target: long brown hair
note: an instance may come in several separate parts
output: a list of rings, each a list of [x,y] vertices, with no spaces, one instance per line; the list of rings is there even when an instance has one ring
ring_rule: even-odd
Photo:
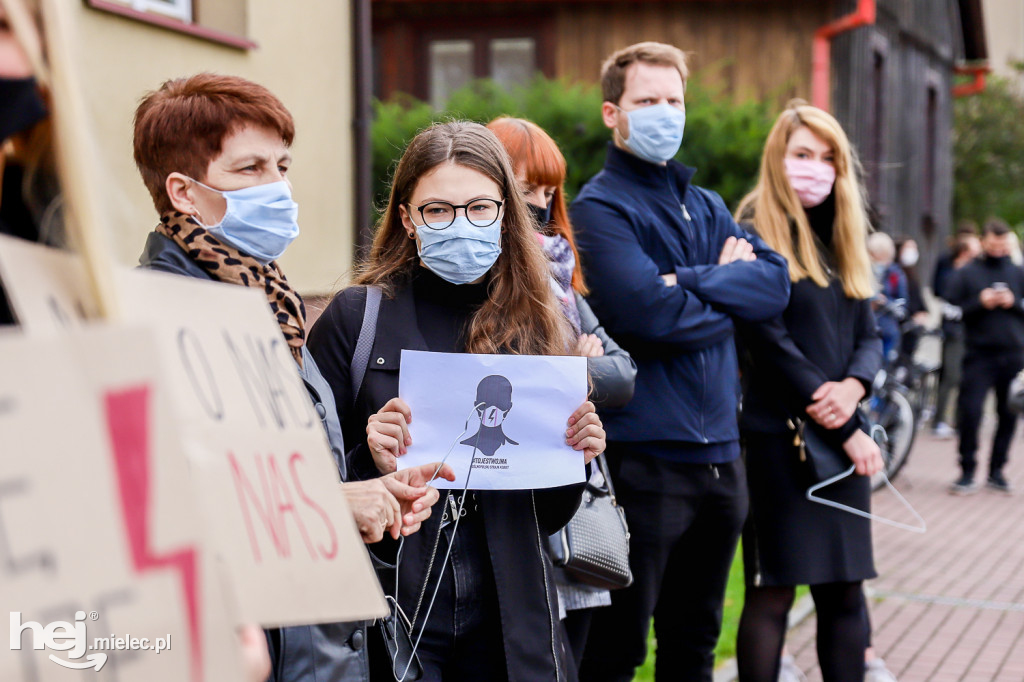
[[[501,227],[502,251],[489,273],[487,301],[473,314],[467,326],[467,352],[554,355],[570,354],[572,332],[551,290],[546,259],[534,235],[532,219],[520,192],[508,155],[493,133],[477,123],[452,121],[437,124],[421,132],[410,142],[395,171],[387,207],[377,226],[369,258],[360,268],[355,280],[356,284],[380,286],[388,296],[420,266],[415,241],[408,238],[401,219],[400,207],[408,204],[420,179],[440,164],[453,163],[479,172],[498,184],[504,201]]]
[[[564,196],[564,182],[567,172],[566,160],[555,142],[544,130],[534,123],[525,119],[503,116],[493,120],[487,126],[497,137],[508,153],[517,172],[522,170],[528,182],[540,185],[548,185],[556,187],[551,203],[552,232],[566,239],[574,256],[575,262],[571,283],[574,290],[582,295],[588,293],[585,285],[578,251],[576,246]]]
[[[837,262],[839,279],[847,296],[858,299],[869,298],[875,294],[866,243],[869,226],[862,187],[858,179],[860,166],[849,140],[836,119],[826,112],[795,99],[778,118],[767,138],[756,186],[741,202],[736,212],[737,220],[753,214],[754,228],[762,239],[787,260],[791,281],[797,282],[808,277],[822,288],[829,284],[825,265],[821,261],[806,214],[785,173],[784,158],[788,142],[792,134],[801,127],[805,127],[832,148],[836,175],[833,192],[835,197],[835,214],[833,232],[833,247]],[[795,234],[791,230],[791,218],[796,227]]]

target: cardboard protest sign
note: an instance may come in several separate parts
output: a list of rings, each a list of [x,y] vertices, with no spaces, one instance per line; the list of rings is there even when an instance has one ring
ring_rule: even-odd
[[[385,614],[383,595],[339,485],[339,476],[320,422],[263,293],[242,287],[146,271],[118,270],[115,274],[123,318],[152,327],[159,346],[161,367],[170,392],[176,437],[190,464],[207,541],[222,570],[241,621],[270,625],[359,620]],[[55,309],[75,311],[89,290],[56,275],[72,271],[78,256],[0,239],[0,272],[18,320],[30,334],[55,334],[67,321]]]
[[[485,490],[543,488],[584,482],[583,454],[565,443],[567,420],[588,397],[586,358],[435,353],[409,350],[402,351],[399,396],[408,403],[414,417],[409,429],[413,443],[398,461],[401,469],[446,459],[456,472],[456,481],[435,480],[437,488],[464,488],[468,477],[470,489]]]
[[[125,318],[150,323],[156,330],[174,399],[180,435],[202,491],[201,500],[217,552],[224,562],[238,597],[241,617],[266,625],[351,620],[380,616],[386,612],[383,595],[339,485],[340,478],[322,427],[287,345],[261,291],[146,271],[125,271],[117,276]]]
[[[184,499],[192,496],[186,477],[167,469],[166,463],[185,463],[168,450],[165,396],[156,375],[156,346],[151,335],[135,328],[106,327],[47,341],[10,334],[0,335],[0,509],[0,603],[10,624],[7,646],[0,646],[0,678],[20,682],[42,682],[68,679],[68,670],[92,669],[90,680],[144,679],[153,682],[240,680],[238,646],[216,578],[196,538],[197,523]],[[158,494],[175,496],[180,501],[171,514],[161,513],[155,503]],[[155,484],[160,461],[167,478]]]
[[[81,327],[87,319],[95,319],[99,312],[90,291],[83,284],[87,281],[83,259],[65,251],[49,248],[7,235],[0,235],[0,286],[3,286],[11,306],[22,327],[34,335],[62,333],[68,329]]]

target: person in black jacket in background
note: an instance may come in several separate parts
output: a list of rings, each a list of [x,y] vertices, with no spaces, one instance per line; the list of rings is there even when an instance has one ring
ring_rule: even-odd
[[[134,145],[136,163],[161,217],[154,231],[149,234],[140,262],[142,268],[256,288],[265,293],[320,416],[343,481],[348,481],[340,426],[331,391],[305,345],[305,311],[301,296],[290,287],[276,260],[298,234],[296,211],[287,177],[295,123],[285,106],[263,86],[238,77],[205,73],[169,81],[144,97],[135,114]],[[273,682],[312,682],[327,679],[343,682],[365,682],[368,677],[364,622],[299,626],[267,630]],[[428,465],[371,481],[351,481],[340,484],[365,543],[415,533],[440,495],[426,484],[437,465]],[[442,474],[451,480],[455,473],[446,467]]]
[[[795,100],[780,116],[767,139],[757,186],[741,203],[737,216],[750,221],[757,234],[788,260],[792,288],[788,306],[781,316],[761,324],[741,324],[742,340],[752,359],[745,368],[746,390],[740,424],[744,439],[751,512],[744,531],[743,546],[747,591],[737,639],[738,676],[742,682],[775,682],[790,608],[796,585],[809,584],[818,614],[817,650],[825,682],[863,680],[867,628],[862,601],[862,580],[874,577],[870,520],[808,502],[803,493],[815,482],[796,445],[794,424],[801,419],[849,457],[858,473],[830,487],[829,497],[865,510],[870,506],[870,476],[883,466],[878,446],[864,431],[858,408],[882,362],[881,344],[869,301],[875,292],[865,240],[868,226],[853,153],[847,137],[832,115]]]
[[[959,448],[961,476],[950,488],[951,493],[961,495],[972,494],[978,490],[974,479],[979,430],[985,398],[991,387],[996,393],[998,424],[992,444],[987,485],[998,492],[1011,493],[1012,489],[1002,470],[1007,460],[1008,450],[1016,425],[1016,415],[1008,406],[1009,383],[1024,365],[1024,270],[1010,260],[1010,229],[1003,221],[992,219],[985,224],[981,243],[983,255],[955,272],[950,279],[946,294],[947,301],[963,310],[966,346],[958,405]]]
[[[943,255],[936,267],[933,279],[933,293],[944,302],[941,309],[942,351],[939,385],[936,398],[933,425],[933,433],[937,438],[948,439],[956,436],[956,431],[949,423],[956,423],[956,419],[947,419],[947,408],[950,396],[960,386],[965,345],[963,321],[963,310],[947,301],[948,284],[954,272],[974,260],[982,252],[976,229],[973,225],[966,228],[961,227],[951,245],[948,253]]]

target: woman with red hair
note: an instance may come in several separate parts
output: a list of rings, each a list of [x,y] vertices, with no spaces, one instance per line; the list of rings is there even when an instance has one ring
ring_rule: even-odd
[[[509,154],[519,184],[528,207],[536,218],[536,237],[548,257],[552,287],[578,338],[577,352],[588,358],[588,369],[593,383],[591,399],[598,408],[622,406],[632,398],[637,367],[629,354],[618,346],[605,332],[582,296],[587,292],[567,210],[563,187],[567,168],[565,159],[554,140],[541,128],[528,120],[500,116],[487,126],[498,138]],[[556,577],[559,609],[570,649],[567,659],[573,661],[577,670],[584,650],[593,608],[610,604],[609,591],[573,581],[564,570],[557,570]],[[605,485],[600,472],[596,466],[591,482],[599,487]]]

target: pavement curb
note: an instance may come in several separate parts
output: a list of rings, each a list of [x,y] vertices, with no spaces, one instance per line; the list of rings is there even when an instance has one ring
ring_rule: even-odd
[[[799,624],[815,611],[812,596],[808,593],[803,596],[798,600],[790,611],[788,619],[788,625],[787,629],[790,630]],[[713,678],[714,682],[734,682],[738,677],[736,659],[734,658],[728,660],[721,666],[715,670]]]

